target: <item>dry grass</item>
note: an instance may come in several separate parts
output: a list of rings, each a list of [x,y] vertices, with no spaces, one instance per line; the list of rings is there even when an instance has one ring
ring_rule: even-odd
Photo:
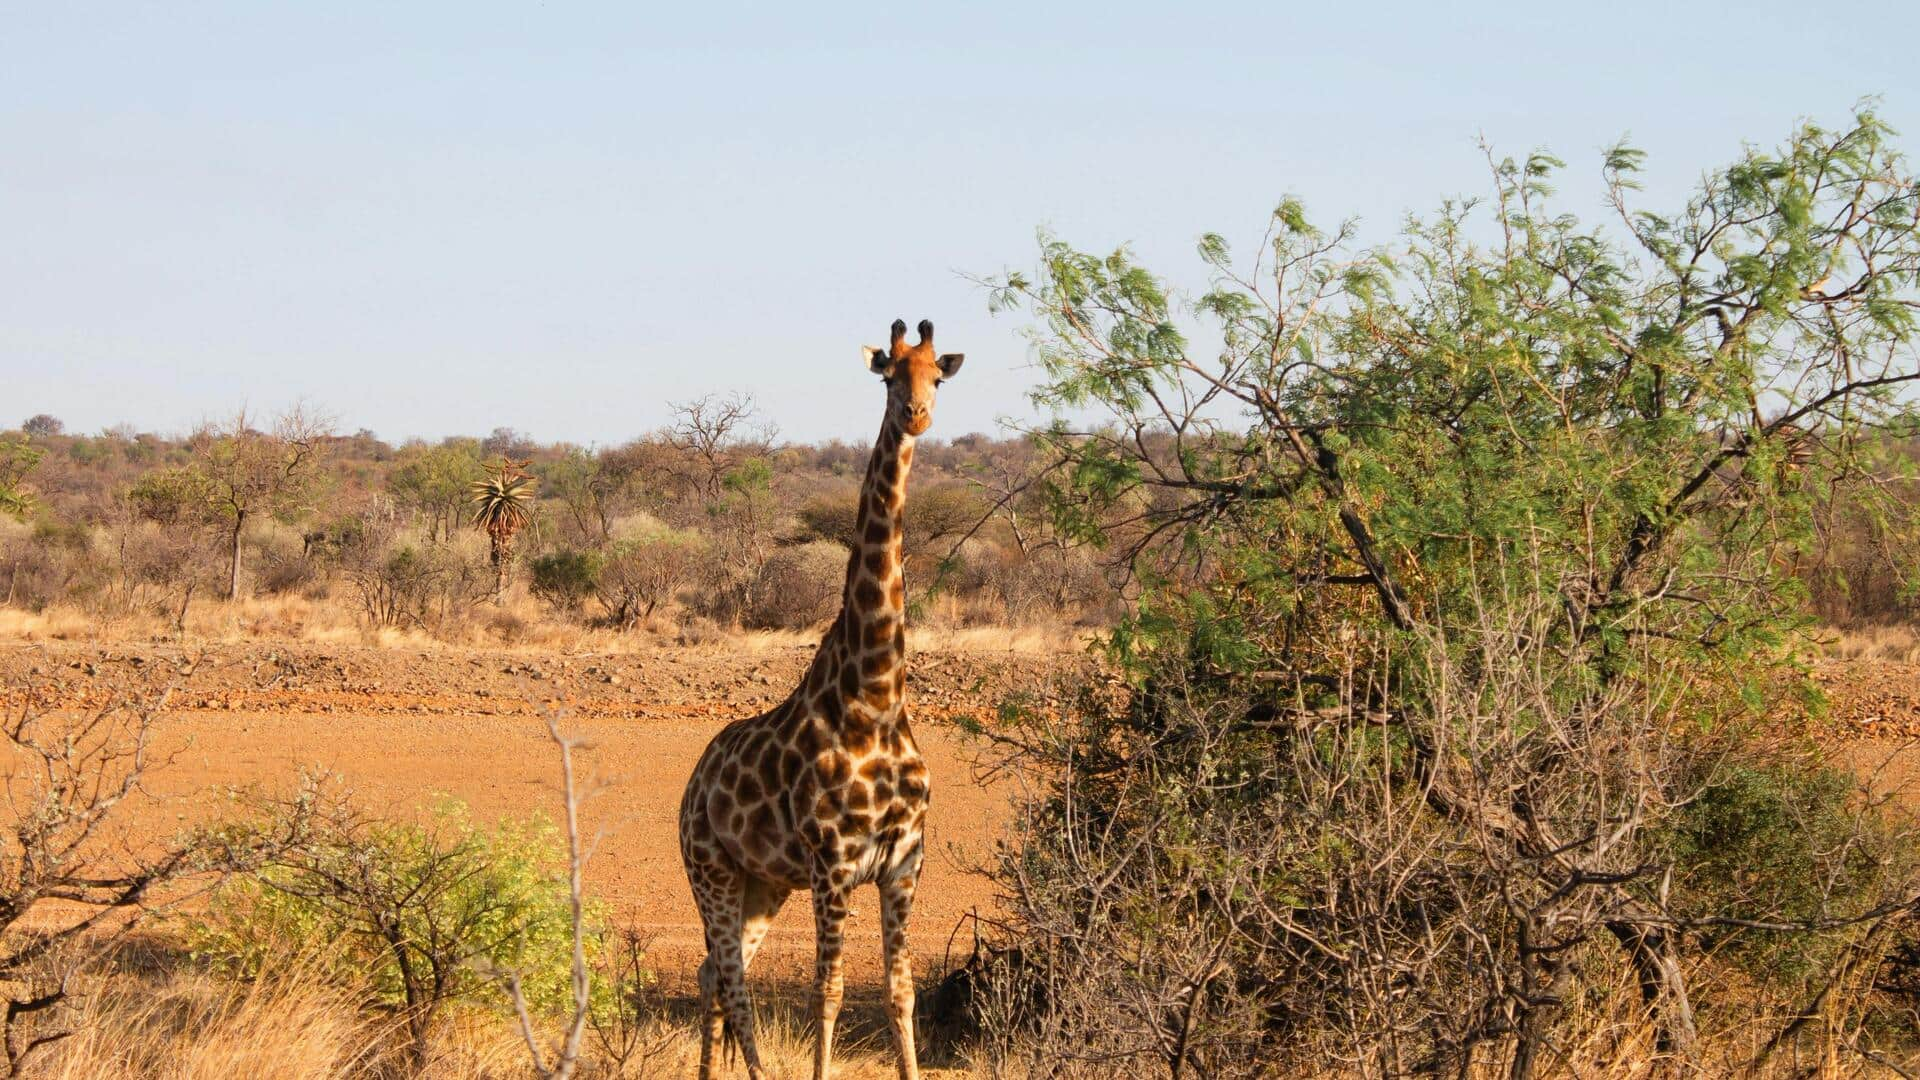
[[[39,612],[0,607],[0,641],[182,642],[196,644],[227,644],[266,640],[421,649],[480,647],[518,652],[622,654],[678,645],[678,631],[670,619],[661,618],[628,633],[557,619],[542,605],[516,590],[501,607],[487,606],[458,625],[433,635],[418,629],[368,626],[351,605],[335,597],[317,600],[291,594],[249,597],[236,603],[198,602],[191,606],[183,629],[175,630],[171,618],[158,613],[99,615],[71,605],[56,605]],[[909,647],[915,649],[1035,652],[1071,651],[1082,647],[1087,632],[1068,626],[958,626],[937,622],[909,629]],[[727,632],[711,643],[683,647],[759,651],[817,644],[823,626],[808,630]]]
[[[1829,656],[1851,660],[1873,660],[1920,665],[1920,632],[1910,625],[1896,624],[1866,626],[1847,629],[1830,629],[1821,634],[1820,641]]]
[[[526,1047],[506,1014],[473,1007],[457,1014],[442,1028],[425,1071],[414,1071],[404,1054],[405,1027],[388,1016],[362,1009],[358,990],[320,977],[317,967],[295,963],[251,983],[238,983],[194,971],[153,976],[125,972],[106,978],[75,1018],[77,1033],[46,1051],[29,1073],[55,1080],[95,1080],[136,1077],[157,1080],[229,1080],[235,1078],[423,1077],[432,1080],[530,1076]],[[662,1016],[640,1043],[664,1048],[643,1064],[632,1060],[623,1074],[606,1061],[589,1059],[589,1076],[680,1077],[696,1071],[699,1046],[691,1021]],[[763,1007],[757,1040],[764,1060],[776,1078],[810,1075],[813,1044],[807,1023],[789,1007]],[[870,1036],[839,1040],[834,1074],[847,1080],[875,1080],[896,1075],[890,1049]],[[956,1080],[976,1073],[925,1068],[922,1075]]]
[[[62,1080],[133,1076],[178,1080],[221,1077],[329,1077],[379,1071],[382,1046],[393,1042],[387,1025],[360,1012],[353,990],[325,982],[299,965],[249,985],[230,984],[205,975],[172,975],[156,981],[133,975],[106,978],[75,1019],[77,1033],[54,1047],[35,1072]]]

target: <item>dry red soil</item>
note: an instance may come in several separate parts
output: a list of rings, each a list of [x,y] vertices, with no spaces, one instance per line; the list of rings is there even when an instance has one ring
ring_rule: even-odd
[[[154,772],[147,787],[166,806],[139,811],[148,828],[200,818],[220,802],[216,791],[232,785],[291,791],[304,768],[336,771],[361,800],[378,811],[411,814],[444,792],[466,803],[478,819],[559,812],[558,760],[540,713],[560,700],[564,727],[585,741],[580,765],[597,789],[583,808],[584,828],[600,840],[588,867],[589,889],[625,920],[654,932],[663,976],[688,977],[700,954],[700,928],[678,857],[675,817],[684,782],[708,740],[728,721],[772,707],[796,684],[813,652],[809,646],[684,648],[613,655],[566,655],[265,642],[207,647],[49,642],[0,646],[0,701],[15,709],[30,689],[59,708],[86,708],[132,688],[173,687],[156,746],[172,763]],[[909,688],[916,736],[931,765],[934,789],[926,868],[916,904],[914,944],[924,963],[936,963],[969,911],[993,907],[992,887],[970,869],[986,856],[1006,812],[1008,792],[976,778],[974,748],[951,721],[958,714],[988,715],[1010,689],[1035,690],[1083,659],[1074,654],[927,650],[914,654]],[[788,903],[755,970],[778,980],[811,972],[811,909],[802,897]],[[876,980],[880,969],[877,902],[863,893],[849,928],[849,977]]]
[[[583,810],[588,829],[601,837],[588,871],[590,889],[625,919],[654,931],[663,976],[686,979],[700,955],[699,926],[677,857],[676,812],[685,778],[708,740],[725,722],[773,706],[794,686],[812,652],[810,646],[685,648],[607,655],[560,655],[436,648],[427,650],[269,642],[211,646],[50,643],[0,645],[0,700],[15,708],[32,686],[65,709],[96,705],[117,688],[174,686],[159,744],[175,758],[148,785],[167,805],[143,814],[168,826],[206,814],[225,785],[289,791],[305,767],[336,771],[370,807],[398,813],[414,812],[441,792],[465,801],[482,820],[539,811],[558,816],[558,764],[540,713],[552,700],[565,699],[565,725],[588,742],[582,762],[600,787]],[[950,649],[931,645],[913,654],[910,684],[916,736],[929,759],[935,782],[927,865],[915,912],[915,945],[925,964],[937,964],[968,912],[993,908],[992,886],[970,870],[986,857],[1007,818],[1008,790],[982,781],[975,768],[976,749],[951,721],[958,715],[988,716],[1009,691],[1043,692],[1055,677],[1086,662],[1079,654]],[[1834,661],[1816,672],[1834,704],[1820,729],[1883,789],[1919,789],[1920,665]],[[811,971],[811,910],[803,898],[789,903],[770,939],[756,975],[789,980]],[[878,978],[877,909],[871,896],[857,903],[850,931],[849,976],[865,983]]]

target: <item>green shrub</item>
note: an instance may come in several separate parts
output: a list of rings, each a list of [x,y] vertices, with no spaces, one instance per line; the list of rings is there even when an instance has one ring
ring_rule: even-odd
[[[366,979],[380,1004],[403,1012],[420,1053],[435,1018],[446,1003],[483,996],[504,1005],[489,989],[499,975],[519,971],[530,1009],[555,1015],[568,1009],[572,941],[565,843],[554,826],[538,818],[502,821],[491,829],[474,825],[462,803],[437,801],[419,822],[365,817],[344,798],[310,791],[298,804],[277,811],[290,821],[299,813],[314,823],[287,855],[255,876],[236,879],[223,887],[189,929],[193,953],[218,969],[244,978],[291,954],[310,958],[323,970]],[[602,911],[589,904],[589,925],[603,925]],[[598,956],[598,932],[589,937],[589,957]]]
[[[598,583],[601,565],[601,559],[592,552],[569,549],[562,549],[534,558],[530,564],[532,593],[558,611],[570,614],[577,613],[586,599],[593,594]]]
[[[1675,816],[1665,848],[1675,861],[1675,889],[1702,912],[1739,911],[1747,918],[1778,923],[1808,923],[1846,916],[1871,904],[1903,861],[1890,848],[1889,822],[1881,815],[1862,813],[1855,779],[1841,769],[1791,760],[1737,761],[1709,780]],[[1708,947],[1759,974],[1796,981],[1822,971],[1841,940],[1730,928],[1705,932]]]

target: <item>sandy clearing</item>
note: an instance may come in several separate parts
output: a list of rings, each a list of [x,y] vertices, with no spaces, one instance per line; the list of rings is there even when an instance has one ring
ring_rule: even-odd
[[[539,713],[555,697],[566,697],[565,723],[588,744],[580,756],[582,771],[599,785],[582,818],[600,843],[588,869],[589,888],[626,922],[654,932],[663,977],[688,979],[702,951],[698,919],[678,859],[676,817],[684,781],[708,740],[729,720],[768,707],[797,679],[812,650],[795,646],[739,652],[705,649],[622,656],[546,656],[453,649],[417,651],[264,643],[196,650],[169,645],[44,643],[0,649],[0,699],[17,702],[31,685],[70,709],[95,705],[130,687],[172,686],[172,704],[155,746],[174,761],[152,775],[149,790],[166,804],[144,818],[149,836],[213,812],[227,786],[289,792],[305,768],[336,771],[368,806],[408,814],[446,793],[466,803],[480,821],[538,811],[558,817],[558,760]],[[914,676],[915,732],[934,776],[927,867],[916,905],[914,944],[924,966],[938,962],[968,911],[993,907],[991,884],[968,870],[986,856],[1007,814],[1007,792],[976,780],[972,753],[950,716],[989,711],[1009,688],[1038,688],[1075,656],[957,653],[921,657]],[[774,979],[805,978],[812,969],[811,911],[803,896],[789,900],[755,968]],[[879,979],[878,904],[864,892],[849,924],[848,975],[857,984]]]

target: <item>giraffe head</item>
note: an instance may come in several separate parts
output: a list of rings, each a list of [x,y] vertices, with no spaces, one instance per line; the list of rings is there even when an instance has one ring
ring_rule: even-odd
[[[936,386],[957,374],[965,358],[959,353],[936,355],[933,346],[933,325],[924,319],[918,325],[919,342],[910,346],[906,341],[907,327],[903,320],[896,319],[891,328],[890,345],[884,349],[865,345],[863,352],[870,370],[882,376],[888,388],[888,414],[908,435],[919,436],[930,427]]]

